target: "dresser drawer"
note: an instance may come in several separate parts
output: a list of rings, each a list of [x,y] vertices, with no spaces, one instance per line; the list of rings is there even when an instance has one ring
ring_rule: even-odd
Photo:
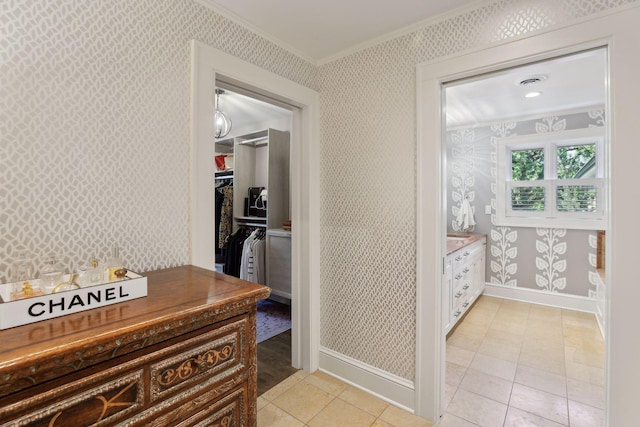
[[[113,379],[104,380],[102,375],[98,375],[50,390],[35,397],[35,401],[49,402],[53,401],[56,403],[49,404],[5,424],[2,426],[57,427],[76,427],[90,425],[98,427],[110,425],[123,420],[143,407],[144,403],[144,388],[143,371],[139,370]],[[61,400],[56,400],[56,396],[67,393],[72,389],[84,388],[81,392],[76,392]],[[15,410],[19,410],[20,404],[1,409],[0,413]],[[91,384],[99,381],[101,383],[93,387],[85,388],[87,383]]]
[[[79,373],[74,375],[75,379],[62,386],[47,390],[45,385],[38,387],[41,391],[19,402],[0,408],[0,426],[58,427],[102,426],[118,424],[127,425],[151,425],[162,413],[175,421],[163,425],[173,425],[197,412],[209,408],[211,404],[235,387],[248,381],[252,357],[248,350],[250,343],[251,319],[250,315],[242,315],[184,340],[176,339],[155,346],[155,350],[135,357],[99,372],[83,376]],[[9,419],[14,420],[4,424]]]
[[[185,421],[175,426],[178,427],[226,427],[245,426],[243,420],[246,419],[247,406],[248,402],[247,397],[247,391],[244,386],[235,390],[206,410],[202,411]]]
[[[249,326],[248,319],[244,317],[239,320],[197,337],[172,346],[154,354],[154,358],[159,357],[159,360],[150,364],[150,396],[151,402],[161,399],[170,394],[198,385],[194,390],[203,388],[213,383],[225,381],[247,367],[248,359],[246,352],[246,343]]]

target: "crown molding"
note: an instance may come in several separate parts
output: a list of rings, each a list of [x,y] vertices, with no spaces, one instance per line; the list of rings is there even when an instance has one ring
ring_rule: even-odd
[[[383,43],[412,33],[416,31],[447,20],[451,18],[479,8],[485,5],[495,3],[501,0],[478,0],[468,4],[434,16],[393,31],[366,41],[339,52],[316,61],[316,66],[322,66],[350,55],[366,49]]]
[[[240,16],[219,5],[212,0],[192,0],[195,2],[232,21],[237,23],[245,28],[279,47],[288,51],[294,55],[310,63],[315,66],[318,66],[318,61],[309,57],[309,56],[283,41],[264,31],[250,23]]]

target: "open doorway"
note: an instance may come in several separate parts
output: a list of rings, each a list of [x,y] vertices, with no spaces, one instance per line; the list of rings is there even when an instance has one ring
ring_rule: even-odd
[[[215,178],[215,152],[213,118],[216,85],[223,84],[234,91],[245,90],[254,93],[258,99],[289,108],[292,114],[292,126],[290,136],[290,146],[289,191],[280,193],[290,195],[290,217],[292,226],[291,243],[291,361],[292,366],[312,373],[318,368],[319,352],[319,308],[313,302],[319,300],[319,234],[318,199],[312,196],[318,193],[318,115],[319,96],[315,91],[196,41],[192,41],[192,124],[190,182],[191,263],[211,270],[215,270]],[[259,142],[250,138],[246,143],[256,148]]]
[[[443,284],[443,322],[447,331],[444,408],[445,417],[480,423],[480,416],[493,416],[498,423],[516,424],[525,420],[533,424],[582,422],[588,425],[603,425],[605,405],[605,343],[600,329],[605,325],[604,290],[598,267],[598,232],[606,229],[607,207],[606,156],[607,146],[606,48],[595,48],[445,84],[443,88],[446,116],[444,189],[447,211],[447,265],[452,264]],[[465,408],[481,403],[495,406],[491,415],[466,412]],[[476,238],[487,243],[475,257]]]
[[[293,107],[264,97],[236,85],[216,81],[216,110],[219,120],[216,124],[215,158],[215,245],[216,271],[271,287],[270,297],[257,303],[256,339],[258,346],[258,396],[296,372],[292,365],[291,324],[291,243],[292,239],[290,189],[291,134],[293,130]]]
[[[481,424],[480,413],[466,413],[464,408],[483,406],[479,401],[492,404],[496,423],[517,423],[516,419],[535,423],[554,422],[565,425],[580,412],[589,414],[596,426],[606,417],[605,344],[607,290],[603,283],[604,271],[599,271],[599,232],[608,229],[609,202],[608,163],[608,50],[604,44],[577,47],[486,67],[438,81],[441,109],[440,188],[438,192],[443,207],[439,231],[444,276],[439,290],[441,343],[439,414]],[[599,398],[588,400],[579,394],[588,389]],[[551,404],[534,407],[533,402],[556,402],[557,413]],[[473,255],[478,240],[487,245]],[[589,344],[581,342],[588,334]],[[583,335],[572,335],[578,329]]]

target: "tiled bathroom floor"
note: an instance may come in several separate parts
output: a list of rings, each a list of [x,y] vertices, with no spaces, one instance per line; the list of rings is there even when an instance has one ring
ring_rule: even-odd
[[[524,426],[547,427],[560,426],[583,427],[600,427],[604,425],[604,343],[593,315],[572,311],[482,296],[447,341],[446,410],[437,427],[505,427]],[[258,398],[258,427],[304,427],[342,426],[393,427],[432,426],[429,422],[378,399],[325,374],[318,372],[310,375],[299,371]]]

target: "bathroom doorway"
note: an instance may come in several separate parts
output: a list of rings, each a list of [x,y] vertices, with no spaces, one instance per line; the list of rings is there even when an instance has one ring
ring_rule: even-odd
[[[420,330],[418,336],[419,369],[417,375],[417,412],[437,420],[441,415],[446,398],[445,385],[446,338],[442,331],[442,297],[444,292],[441,286],[431,287],[430,283],[440,284],[446,255],[446,231],[452,217],[447,218],[447,196],[446,190],[447,170],[445,143],[434,145],[432,141],[444,141],[446,133],[445,113],[447,108],[443,95],[445,84],[468,78],[480,79],[490,74],[555,58],[560,58],[602,47],[610,48],[605,37],[598,41],[585,42],[587,33],[593,31],[592,26],[586,25],[574,33],[562,31],[563,37],[542,35],[534,36],[530,40],[505,43],[492,48],[477,51],[446,60],[418,66],[418,115],[419,121],[418,166],[418,260],[439,260],[432,265],[427,262],[418,264],[418,323]],[[496,207],[488,203],[481,206],[480,214],[484,215],[485,209],[495,211]],[[604,289],[605,301],[603,305],[608,306],[609,291]],[[529,272],[536,286],[544,281],[535,281],[536,274]],[[609,203],[610,190],[605,196],[605,201]],[[606,98],[605,115],[610,107]],[[590,304],[595,305],[593,298],[586,298]],[[541,226],[533,225],[533,233]],[[490,175],[492,170],[488,169],[484,173]],[[607,74],[605,84],[610,85]],[[608,70],[610,58],[606,58]],[[433,200],[441,201],[434,206]],[[560,292],[548,292],[555,295]],[[430,342],[435,342],[432,348]]]
[[[447,225],[442,234],[459,236],[466,233],[485,236],[484,294],[475,300],[454,289],[457,278],[467,270],[453,271],[453,283],[443,282],[443,316],[449,312],[451,332],[447,335],[443,409],[445,417],[480,422],[479,416],[493,416],[496,422],[510,424],[525,419],[534,423],[555,422],[565,425],[583,415],[589,425],[597,425],[605,419],[604,361],[605,288],[598,272],[598,231],[606,229],[608,188],[605,180],[608,143],[606,78],[607,74],[607,48],[589,49],[443,84],[445,117],[443,194],[446,201]],[[490,415],[465,412],[466,408],[485,401],[495,409]],[[447,247],[447,260],[462,250]],[[591,398],[586,399],[579,390],[590,390]],[[533,404],[533,400],[550,402],[546,406]],[[468,299],[456,306],[456,298]]]

